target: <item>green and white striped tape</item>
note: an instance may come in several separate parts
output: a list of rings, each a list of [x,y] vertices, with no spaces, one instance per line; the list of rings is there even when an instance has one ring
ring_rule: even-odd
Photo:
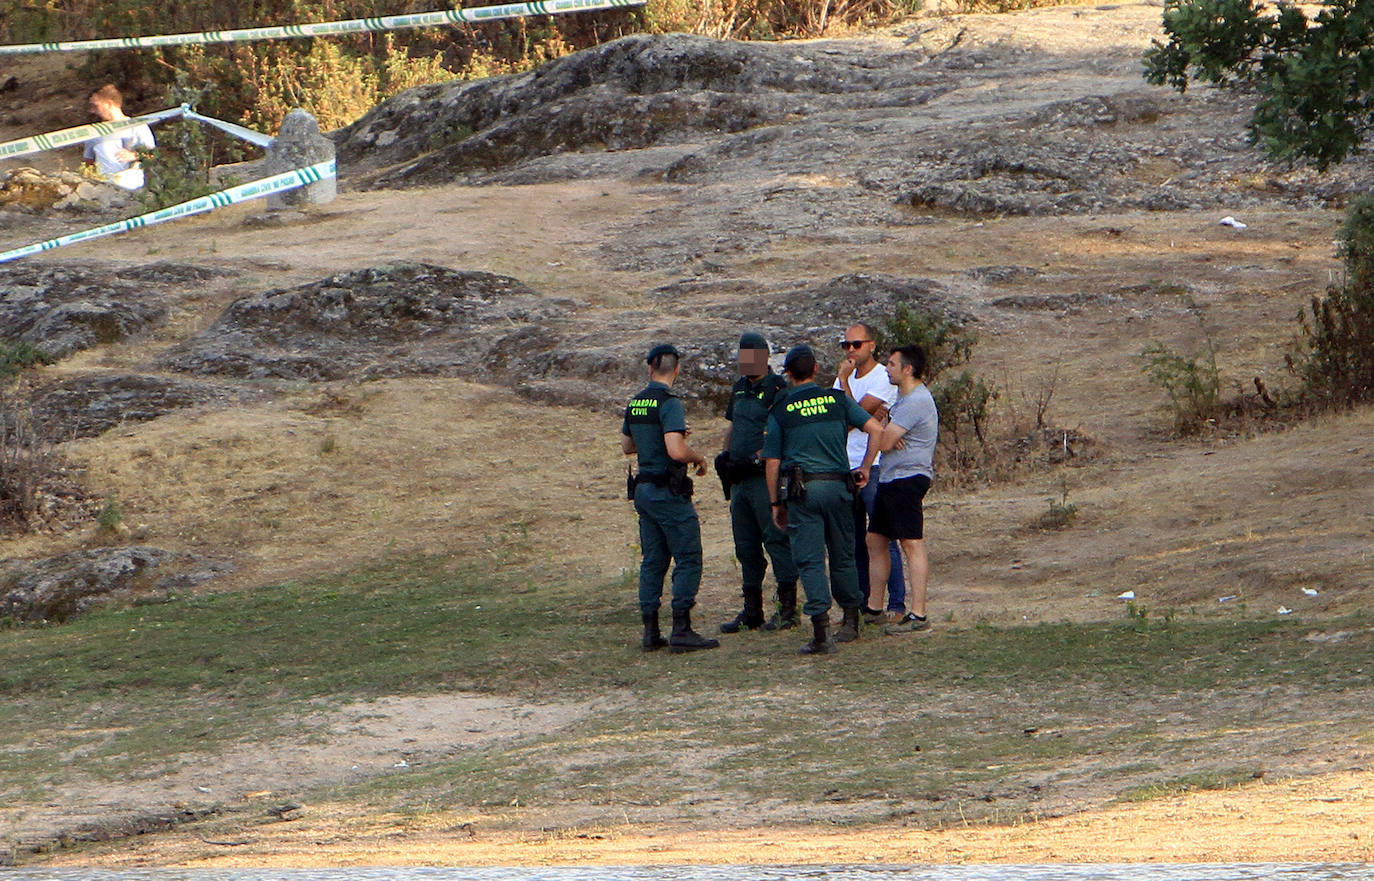
[[[182,106],[113,122],[103,122],[79,126],[12,141],[0,143],[0,161],[80,143],[124,131],[140,125],[155,123],[179,116],[211,125],[258,146],[265,147],[272,143],[273,137],[242,126],[195,113],[186,104]]]
[[[548,15],[645,5],[646,0],[539,0],[531,2],[320,23],[168,35],[60,42],[0,45],[0,55],[112,49],[131,49],[175,45],[204,44],[324,36],[338,34],[382,31],[461,24],[540,15]]]
[[[298,188],[336,175],[336,161],[331,159],[325,162],[237,186],[153,212],[69,235],[0,253],[0,263],[109,235],[129,231]]]
[[[233,123],[201,115],[192,110],[188,106],[182,105],[182,117],[210,125],[237,137],[261,147],[267,147],[275,140],[274,136],[268,135]]]
[[[114,122],[103,122],[84,125],[7,142],[0,143],[0,159],[9,159],[80,143],[126,130],[140,125],[156,123],[166,119],[182,115],[184,108],[172,108],[166,110]]]

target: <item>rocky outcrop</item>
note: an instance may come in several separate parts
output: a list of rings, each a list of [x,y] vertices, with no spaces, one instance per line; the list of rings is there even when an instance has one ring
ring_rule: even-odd
[[[144,593],[168,595],[173,591],[229,571],[226,565],[198,562],[174,552],[143,546],[129,546],[85,550],[39,560],[13,561],[0,571],[0,618],[27,623],[66,621],[102,604]],[[174,562],[181,571],[158,580],[153,578],[154,570],[166,571]]]
[[[488,170],[540,156],[585,150],[623,150],[682,142],[705,133],[737,132],[830,109],[924,102],[935,92],[919,68],[925,58],[921,52],[877,52],[861,57],[825,44],[789,44],[784,48],[762,43],[737,43],[684,34],[631,36],[558,59],[528,73],[419,87],[400,94],[338,133],[339,156],[355,186],[405,186],[446,183],[467,172]]]
[[[773,342],[776,356],[798,341],[817,344],[823,368],[833,368],[840,355],[833,343],[856,316],[889,315],[898,303],[971,321],[954,307],[943,286],[927,279],[852,273],[817,285],[769,287],[743,280],[675,282],[649,292],[655,308],[600,316],[568,300],[545,297],[513,278],[415,263],[405,263],[351,272],[287,290],[272,291],[238,300],[208,329],[163,354],[161,367],[205,375],[323,381],[409,375],[444,375],[502,384],[542,402],[602,409],[620,407],[626,389],[644,380],[644,355],[654,343],[672,341],[685,353],[683,394],[721,408],[736,376],[736,343],[742,329],[762,330]],[[179,386],[166,391],[170,395],[202,394]]]
[[[146,284],[173,287],[179,289],[198,289],[206,283],[216,279],[233,278],[242,274],[237,270],[196,264],[169,262],[163,262],[115,267],[110,270],[111,275],[120,280],[140,282]]]
[[[119,278],[102,269],[54,265],[20,265],[0,266],[0,339],[28,342],[49,358],[63,358],[76,351],[102,344],[118,342],[140,335],[161,324],[168,314],[165,298],[145,284]]]
[[[0,209],[15,210],[30,213],[41,213],[53,210],[105,212],[121,211],[137,204],[133,197],[127,190],[73,172],[63,171],[48,173],[29,167],[21,167],[0,174]]]
[[[168,351],[159,362],[170,369],[210,375],[311,380],[361,379],[416,374],[457,375],[480,379],[492,377],[492,353],[531,342],[527,334],[567,316],[575,304],[570,300],[543,297],[515,279],[484,272],[456,270],[420,263],[401,263],[350,272],[291,289],[270,291],[238,300],[207,330]]]
[[[196,406],[227,406],[231,403],[262,398],[264,393],[255,390],[176,378],[141,374],[120,373],[108,375],[93,375],[66,379],[37,389],[30,398],[34,422],[42,436],[54,442],[98,435],[119,425],[149,421],[176,410]]]

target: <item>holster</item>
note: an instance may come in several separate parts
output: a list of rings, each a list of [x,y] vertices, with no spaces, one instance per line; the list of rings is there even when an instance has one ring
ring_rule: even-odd
[[[626,497],[629,500],[633,500],[635,495],[635,490],[638,482],[638,478],[633,472],[631,467],[627,462]]]
[[[807,492],[805,484],[805,473],[800,465],[792,465],[783,472],[782,482],[780,486],[780,497],[789,502],[804,502],[807,498]]]
[[[762,462],[752,459],[738,459],[725,450],[715,458],[714,464],[721,481],[723,490],[728,501],[730,488],[744,482],[749,479],[764,474]]]
[[[723,494],[726,501],[730,501],[730,489],[736,481],[733,478],[733,472],[730,466],[732,459],[728,451],[722,451],[713,461],[714,467],[720,481]]]
[[[688,467],[686,463],[672,462],[669,466],[667,474],[668,478],[667,486],[670,492],[681,497],[690,498],[694,492],[694,484],[688,473]]]

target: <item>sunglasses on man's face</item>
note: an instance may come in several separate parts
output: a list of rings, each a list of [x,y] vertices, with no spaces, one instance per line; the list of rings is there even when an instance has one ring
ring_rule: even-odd
[[[842,340],[840,344],[843,349],[848,350],[857,349],[867,343],[872,342],[872,340]]]

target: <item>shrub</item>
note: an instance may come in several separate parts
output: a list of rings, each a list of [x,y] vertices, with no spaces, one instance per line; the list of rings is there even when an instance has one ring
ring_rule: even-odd
[[[325,131],[345,125],[402,89],[464,75],[482,75],[528,69],[544,61],[643,29],[636,10],[610,10],[591,15],[543,16],[454,27],[273,41],[183,46],[91,53],[84,72],[89,81],[115,81],[138,110],[179,79],[216,83],[216,91],[203,102],[202,112],[274,133],[286,111],[299,106],[312,113]],[[451,8],[447,3],[423,2],[407,9],[368,0],[214,0],[193,4],[152,4],[123,0],[46,0],[38,5],[21,0],[0,0],[0,37],[8,41],[69,40],[219,30],[359,18],[405,11]]]
[[[155,210],[210,194],[233,183],[212,181],[212,169],[219,164],[239,161],[246,155],[243,142],[197,121],[184,119],[160,124],[156,129],[156,148],[138,151],[145,176],[145,186],[134,194],[146,210]],[[175,82],[167,88],[167,103],[174,106],[185,104],[195,110],[215,89],[208,83],[198,88],[189,87],[187,76],[179,73]]]
[[[102,532],[111,534],[117,532],[123,520],[123,514],[122,507],[116,498],[112,495],[107,495],[97,516],[96,521]]]
[[[988,429],[993,401],[1000,395],[998,389],[967,369],[953,371],[970,360],[977,336],[960,322],[944,314],[920,311],[907,304],[901,304],[878,330],[876,351],[880,361],[885,361],[888,351],[899,345],[918,344],[925,350],[927,357],[926,383],[935,401],[940,417],[940,435],[939,450],[945,465],[957,473],[982,470],[989,460],[990,444]]]
[[[925,312],[902,303],[876,331],[878,357],[885,360],[892,347],[910,343],[921,345],[927,354],[928,367],[925,379],[940,414],[940,435],[935,464],[943,479],[956,485],[999,480],[1027,470],[1035,470],[1092,458],[1093,439],[1078,430],[1053,427],[1048,413],[1058,380],[1058,368],[1029,395],[1022,393],[1019,404],[1010,393],[1011,379],[999,386],[967,368],[978,337],[961,322],[943,313]]]
[[[1352,204],[1340,236],[1346,274],[1343,282],[1329,286],[1323,297],[1314,297],[1308,307],[1298,314],[1299,330],[1286,364],[1301,380],[1301,394],[1308,404],[1320,409],[1349,407],[1374,401],[1374,197],[1366,195]]]
[[[1068,501],[1067,481],[1061,478],[1060,497],[1056,499],[1052,497],[1048,499],[1048,509],[1032,522],[1034,528],[1044,531],[1055,531],[1064,529],[1072,525],[1076,520],[1078,512],[1078,505]]]
[[[1043,7],[1070,4],[1076,0],[958,0],[957,5],[958,12],[969,13],[1005,13]]]
[[[42,364],[51,364],[54,360],[28,342],[18,341],[16,342],[0,342],[0,383],[14,378],[22,370]]]
[[[1149,343],[1142,351],[1140,356],[1144,363],[1142,371],[1151,381],[1165,390],[1169,397],[1176,433],[1184,435],[1197,433],[1220,413],[1220,379],[1215,357],[1216,349],[1214,340],[1206,330],[1201,309],[1193,301],[1187,300],[1188,306],[1197,318],[1204,334],[1204,341],[1201,351],[1190,355],[1185,355],[1157,341]]]
[[[944,314],[919,310],[903,302],[877,331],[875,350],[879,359],[885,361],[886,355],[894,347],[907,344],[918,344],[925,350],[927,361],[925,380],[929,386],[949,368],[968,363],[977,340],[976,335],[955,319]]]
[[[50,445],[41,439],[35,430],[30,410],[9,390],[0,386],[0,532],[24,531],[35,525],[42,487],[59,467]]]
[[[773,39],[792,36],[819,36],[832,29],[890,22],[920,10],[924,0],[703,0],[650,0],[640,14],[646,29],[656,33],[687,32],[729,39]]]

